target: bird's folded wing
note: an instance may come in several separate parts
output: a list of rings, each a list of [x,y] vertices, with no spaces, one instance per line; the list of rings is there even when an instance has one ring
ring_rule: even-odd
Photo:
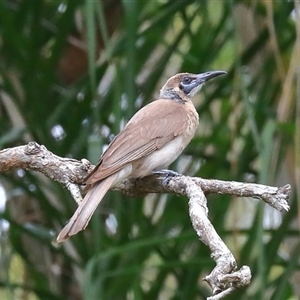
[[[122,169],[124,165],[146,156],[161,148],[176,137],[184,132],[188,125],[188,116],[183,103],[178,103],[174,101],[162,99],[154,101],[137,112],[128,123],[126,127],[116,136],[102,156],[98,164],[85,181],[89,185],[99,181]]]

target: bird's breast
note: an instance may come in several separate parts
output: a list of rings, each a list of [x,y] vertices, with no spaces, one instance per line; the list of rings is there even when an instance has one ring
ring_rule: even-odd
[[[186,115],[188,116],[187,127],[186,133],[187,139],[190,138],[189,142],[194,136],[199,123],[199,116],[193,104],[191,103],[186,103],[187,107],[188,114]]]
[[[187,121],[184,128],[180,134],[161,148],[155,151],[149,155],[139,159],[132,163],[133,168],[132,169],[131,177],[143,177],[149,175],[154,170],[164,169],[174,162],[177,158],[183,151],[189,143],[194,136],[198,125],[198,114],[194,108],[193,104],[189,104],[190,106],[187,111]],[[173,126],[170,123],[169,126]]]
[[[152,171],[155,170],[163,169],[169,166],[182,152],[186,146],[186,139],[182,136],[178,136],[160,149],[155,151],[149,155],[139,159],[132,163],[133,167],[132,174],[131,172],[131,177],[144,177],[151,174]]]

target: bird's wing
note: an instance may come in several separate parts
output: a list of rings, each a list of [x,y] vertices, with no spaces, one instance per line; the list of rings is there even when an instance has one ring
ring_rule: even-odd
[[[188,125],[188,115],[185,109],[185,104],[170,100],[160,99],[149,104],[136,113],[127,124],[125,128],[115,137],[101,157],[99,162],[95,168],[86,179],[86,183],[89,185],[99,181],[122,169],[124,165],[146,156],[161,148],[177,136],[182,134],[186,129]]]

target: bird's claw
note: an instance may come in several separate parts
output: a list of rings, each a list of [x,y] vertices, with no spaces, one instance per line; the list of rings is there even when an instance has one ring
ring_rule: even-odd
[[[167,187],[170,179],[176,177],[180,176],[180,174],[174,171],[165,169],[167,170],[155,170],[151,172],[153,173],[151,174],[156,175],[162,178],[162,185],[165,187]]]
[[[163,177],[168,177],[168,178],[172,177],[176,177],[181,175],[180,174],[172,170],[168,170],[166,169],[164,170],[156,170],[152,171],[152,174],[157,175],[159,175]]]

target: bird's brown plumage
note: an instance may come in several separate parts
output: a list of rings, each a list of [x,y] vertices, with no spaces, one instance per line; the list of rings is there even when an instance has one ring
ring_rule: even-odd
[[[219,71],[200,74],[192,74],[184,73],[178,74],[170,78],[161,90],[161,99],[152,102],[141,109],[133,116],[122,131],[115,137],[101,157],[98,164],[86,179],[86,183],[89,190],[72,217],[60,233],[57,239],[60,242],[86,228],[89,221],[96,208],[108,190],[119,182],[128,177],[143,177],[150,174],[153,170],[166,167],[170,164],[178,157],[194,135],[198,124],[198,115],[191,101],[191,97],[199,90],[203,82],[215,76],[226,73]]]
[[[126,164],[139,159],[150,154],[155,151],[162,148],[167,143],[187,130],[189,118],[182,104],[169,100],[161,99],[153,102],[138,111],[127,124],[125,128],[117,135],[103,154],[97,166],[88,177],[86,181],[87,184],[92,184],[101,180],[120,170]],[[160,109],[156,110],[157,105]]]

